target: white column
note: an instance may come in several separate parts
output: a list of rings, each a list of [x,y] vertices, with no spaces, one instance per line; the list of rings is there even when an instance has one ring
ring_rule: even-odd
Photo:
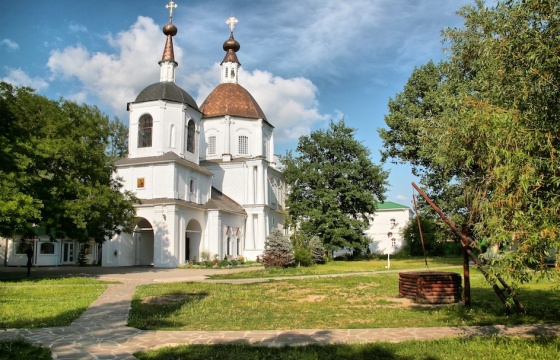
[[[258,234],[257,238],[255,242],[256,244],[256,248],[260,249],[264,249],[265,245],[266,235],[266,227],[264,213],[259,213],[258,216]]]
[[[259,204],[264,204],[264,193],[265,185],[264,187],[265,178],[264,174],[263,163],[261,162],[257,167],[257,196],[256,203]]]
[[[253,222],[253,215],[249,213],[246,219],[246,227],[245,244],[244,248],[247,249],[254,249],[254,235],[253,231],[254,227]]]
[[[231,122],[232,122],[229,115],[226,115],[224,121],[223,120],[224,128],[224,146],[222,154],[223,161],[231,161],[231,153],[232,155],[231,146]]]

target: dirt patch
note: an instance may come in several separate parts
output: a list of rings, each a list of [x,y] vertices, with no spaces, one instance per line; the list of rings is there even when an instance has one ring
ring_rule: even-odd
[[[326,297],[327,296],[313,295],[309,295],[309,296],[297,300],[297,302],[316,302],[324,300]]]

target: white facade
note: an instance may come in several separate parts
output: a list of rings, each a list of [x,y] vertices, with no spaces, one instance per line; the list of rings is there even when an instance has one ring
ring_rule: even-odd
[[[404,240],[401,233],[404,228],[412,218],[413,214],[411,209],[402,205],[390,202],[385,202],[384,204],[380,204],[378,208],[370,221],[370,227],[365,233],[371,240],[369,246],[370,252],[378,254],[387,254],[392,255],[400,251],[404,244]]]
[[[69,239],[52,239],[47,235],[38,235],[34,239],[23,241],[17,236],[11,239],[5,238],[0,238],[0,251],[2,252],[0,256],[0,266],[11,266],[26,267],[28,258],[26,252],[27,248],[31,246],[33,250],[32,266],[49,266],[72,265],[78,264],[80,251],[84,254],[84,262],[87,264],[98,264],[100,252],[98,244],[93,241],[82,243]]]
[[[116,236],[103,244],[102,266],[115,266],[152,265],[156,267],[175,267],[200,258],[203,251],[221,259],[243,257],[252,261],[263,253],[265,240],[272,228],[283,228],[285,183],[281,172],[277,170],[273,158],[274,151],[273,128],[249,93],[238,84],[237,74],[239,65],[235,53],[239,48],[231,33],[226,58],[222,65],[222,84],[227,84],[228,88],[217,87],[214,94],[220,101],[212,100],[210,95],[200,108],[186,92],[173,83],[175,67],[171,38],[177,31],[171,23],[164,27],[167,41],[161,63],[160,82],[147,86],[129,106],[129,156],[116,162],[117,176],[123,180],[124,189],[134,192],[142,203],[136,206],[137,220],[133,232]],[[239,109],[255,110],[249,113],[239,113]]]

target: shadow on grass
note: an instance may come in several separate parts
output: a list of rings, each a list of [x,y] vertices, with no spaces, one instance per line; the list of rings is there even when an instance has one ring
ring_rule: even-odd
[[[222,343],[214,345],[194,345],[162,348],[152,352],[141,352],[133,354],[140,360],[152,360],[189,359],[193,360],[220,359],[242,359],[246,360],[259,359],[281,359],[286,360],[317,359],[328,360],[332,359],[343,360],[364,360],[368,359],[403,360],[419,359],[417,357],[397,355],[393,347],[386,343],[372,343],[360,345],[319,345],[315,344],[300,346],[292,346],[286,345],[279,347],[243,344],[234,341],[229,343]],[[429,360],[439,360],[439,358],[430,356],[422,359]],[[310,343],[315,340],[310,338]]]
[[[471,287],[471,300],[472,304],[471,308],[456,304],[455,305],[411,306],[414,310],[424,313],[435,313],[447,315],[443,321],[450,323],[457,323],[457,318],[464,323],[461,325],[474,326],[485,326],[497,324],[502,325],[537,324],[560,322],[560,292],[553,290],[544,290],[526,289],[517,292],[517,297],[525,305],[525,313],[517,313],[509,311],[501,301],[493,290],[489,287]]]
[[[210,295],[206,292],[195,292],[175,291],[169,293],[153,296],[146,297],[139,299],[133,299],[131,303],[131,309],[129,314],[128,325],[139,329],[154,329],[171,328],[178,325],[173,319],[173,314],[179,311],[183,306],[199,302]]]

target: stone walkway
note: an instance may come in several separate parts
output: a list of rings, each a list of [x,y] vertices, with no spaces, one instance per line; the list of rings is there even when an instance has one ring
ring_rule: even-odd
[[[360,343],[382,341],[424,340],[458,336],[492,335],[523,336],[541,334],[560,335],[560,324],[512,326],[440,327],[430,328],[406,328],[333,330],[293,330],[277,331],[273,330],[259,331],[149,331],[132,328],[126,326],[130,303],[136,286],[146,283],[201,280],[205,277],[199,273],[185,277],[185,269],[182,274],[171,271],[156,276],[139,273],[120,276],[110,275],[95,275],[101,279],[110,280],[120,280],[123,284],[111,284],[103,294],[75,321],[70,326],[64,327],[33,329],[12,329],[0,332],[0,341],[18,338],[23,338],[34,344],[39,344],[49,347],[52,351],[54,359],[61,360],[94,359],[136,359],[132,354],[137,351],[164,346],[183,344],[232,344],[245,343],[272,346],[315,344],[350,343]]]

